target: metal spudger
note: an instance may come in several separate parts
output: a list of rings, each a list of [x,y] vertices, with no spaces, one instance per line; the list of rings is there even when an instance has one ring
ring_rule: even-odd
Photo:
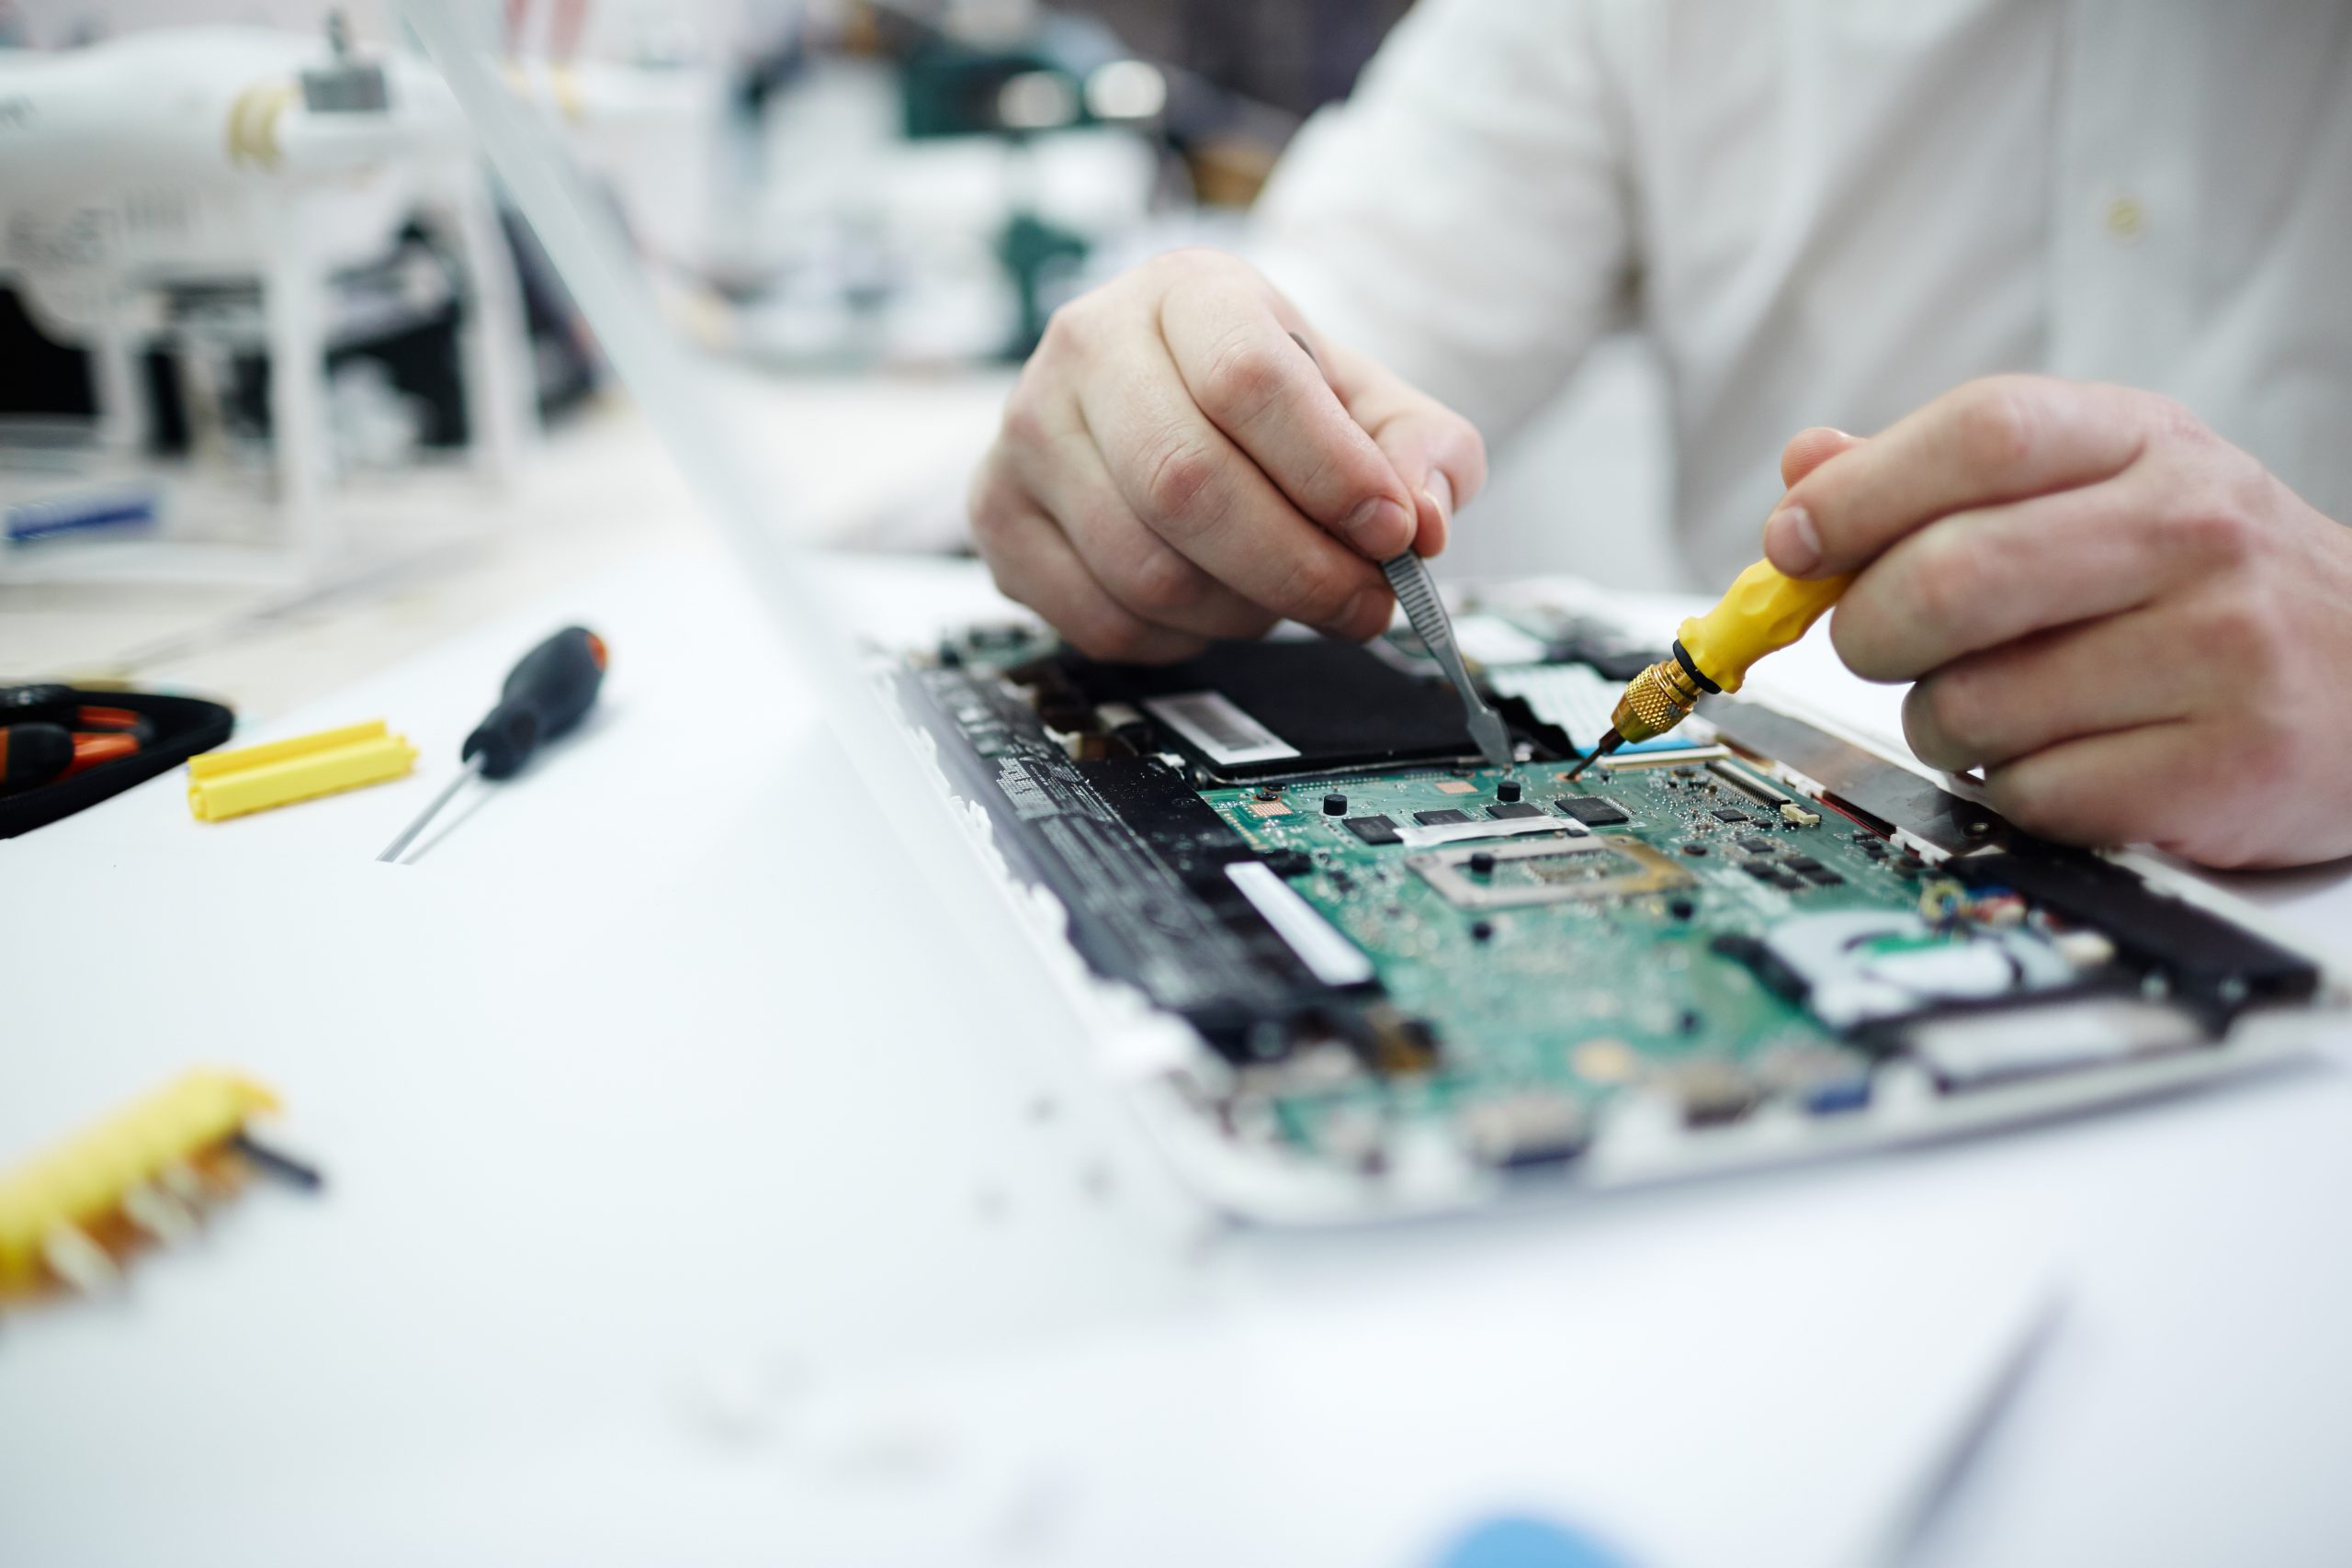
[[[1478,693],[1458,650],[1450,616],[1422,558],[1409,551],[1382,562],[1382,568],[1416,634],[1455,686],[1464,705],[1469,732],[1489,762],[1507,772],[1515,761],[1506,725]]]
[[[1509,772],[1515,762],[1506,726],[1479,694],[1459,654],[1450,616],[1420,557],[1409,550],[1380,564],[1418,637],[1448,674],[1464,704],[1468,730],[1482,752],[1494,766]],[[1320,371],[1320,360],[1304,336],[1295,331],[1288,334]]]

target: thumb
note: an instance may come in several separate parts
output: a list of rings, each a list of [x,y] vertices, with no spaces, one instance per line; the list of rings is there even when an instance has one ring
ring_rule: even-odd
[[[1486,481],[1487,467],[1483,442],[1474,425],[1433,401],[1390,416],[1373,431],[1374,439],[1416,500],[1418,531],[1412,548],[1422,557],[1436,556],[1446,547],[1454,511],[1475,499]]]
[[[1415,502],[1417,530],[1411,547],[1423,558],[1437,555],[1445,546],[1454,511],[1473,501],[1487,480],[1487,464],[1484,442],[1474,424],[1368,356],[1337,344],[1326,344],[1321,359],[1335,392],[1389,462]]]

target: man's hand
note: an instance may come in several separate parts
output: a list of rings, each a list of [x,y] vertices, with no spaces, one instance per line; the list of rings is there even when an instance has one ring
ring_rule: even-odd
[[[1410,548],[1430,556],[1442,548],[1453,510],[1473,497],[1486,479],[1483,445],[1472,425],[1371,362],[1317,338],[1285,299],[1244,262],[1215,252],[1187,251],[1159,257],[1057,311],[1008,402],[1000,435],[970,490],[973,535],[1001,589],[1037,612],[1085,653],[1112,660],[1166,662],[1199,651],[1208,639],[1254,637],[1285,616],[1358,641],[1388,626],[1393,600],[1374,563]]]
[[[1843,660],[1867,679],[1917,682],[1905,703],[1905,732],[1921,760],[1948,771],[1984,767],[1993,805],[2025,829],[2081,843],[2150,842],[2217,867],[2302,863],[2352,853],[2352,536],[2169,399],[2115,387],[2008,376],[1967,384],[1798,478],[1766,525],[1766,552],[1780,570],[1803,578],[1860,570],[1837,609],[1831,635]],[[1811,430],[1791,444],[1810,451],[1848,439]]]

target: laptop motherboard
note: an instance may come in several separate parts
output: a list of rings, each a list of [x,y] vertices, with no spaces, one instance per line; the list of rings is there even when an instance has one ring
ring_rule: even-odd
[[[1184,1020],[1205,1047],[1179,1086],[1191,1113],[1228,1144],[1271,1162],[1378,1187],[1419,1168],[1494,1182],[1600,1168],[1648,1173],[1706,1167],[1718,1148],[1754,1158],[2005,1120],[2201,1075],[2266,1021],[2308,1009],[2326,989],[2314,962],[2104,857],[2037,841],[1928,779],[1760,705],[1715,698],[1677,736],[1566,780],[1579,743],[1540,695],[1556,677],[1605,686],[1650,656],[1588,637],[1551,636],[1527,663],[1481,672],[1513,730],[1521,761],[1507,772],[1479,762],[1453,692],[1409,649],[1300,640],[1225,645],[1174,667],[1101,665],[1019,626],[964,632],[894,671],[896,699],[1020,884],[1050,892],[1088,968]]]

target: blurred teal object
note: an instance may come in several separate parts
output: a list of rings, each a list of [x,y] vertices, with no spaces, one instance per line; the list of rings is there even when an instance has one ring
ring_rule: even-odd
[[[945,33],[931,33],[906,51],[900,63],[903,130],[910,140],[979,134],[1022,134],[1100,123],[1085,104],[1084,86],[1090,75],[1106,63],[1126,57],[1116,34],[1092,18],[1046,13],[1019,39],[978,44]],[[1008,123],[1004,111],[1006,85],[1024,77],[1050,77],[1059,84],[1066,111],[1051,123]]]
[[[1046,301],[1055,279],[1074,275],[1089,248],[1083,237],[1021,209],[1010,218],[998,241],[997,257],[1013,280],[1020,305],[1020,323],[1007,356],[1015,361],[1025,359],[1040,342],[1050,310]]]
[[[1531,1517],[1503,1516],[1476,1524],[1433,1559],[1432,1568],[1636,1568],[1634,1560],[1582,1532],[1566,1525]]]
[[[1018,75],[1053,73],[1066,80],[1072,103],[1078,102],[1081,81],[1040,50],[1032,48],[980,51],[953,39],[940,38],[916,50],[901,67],[902,126],[910,140],[1002,132],[1000,99],[1004,85]]]

